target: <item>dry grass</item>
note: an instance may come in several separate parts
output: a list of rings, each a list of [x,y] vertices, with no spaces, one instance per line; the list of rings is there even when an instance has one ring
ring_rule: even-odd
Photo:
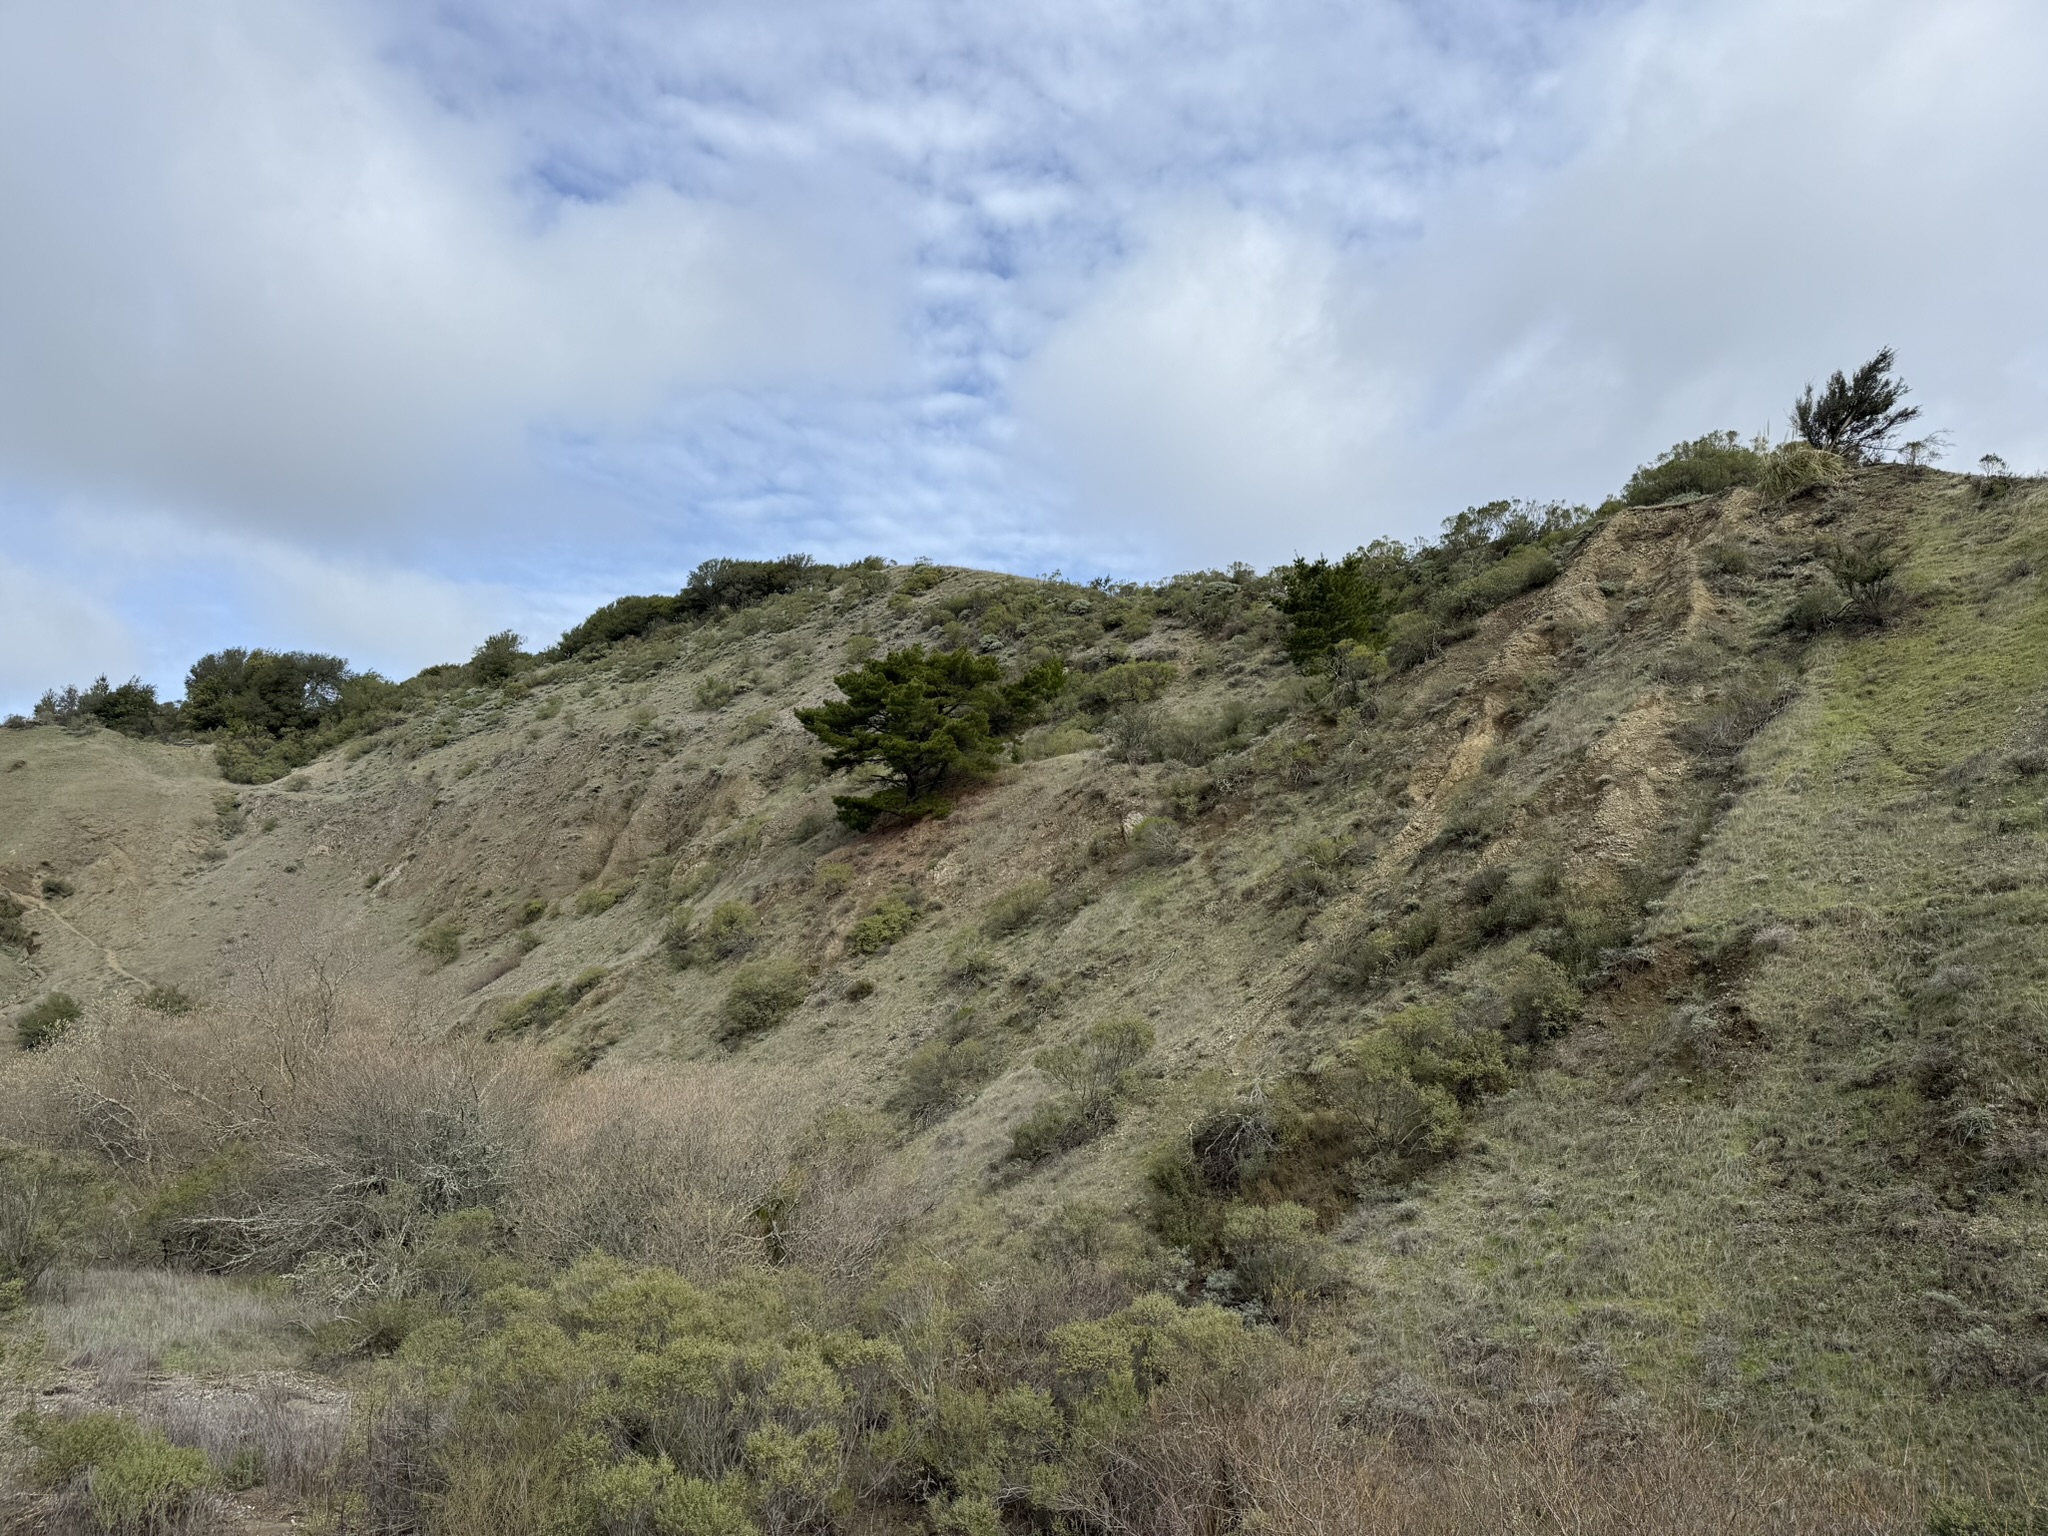
[[[133,1395],[148,1375],[162,1371],[219,1374],[278,1366],[292,1353],[289,1320],[278,1303],[247,1284],[217,1277],[152,1270],[95,1269],[48,1279],[36,1311],[53,1357],[67,1367],[96,1370],[104,1386],[129,1383],[119,1396]]]

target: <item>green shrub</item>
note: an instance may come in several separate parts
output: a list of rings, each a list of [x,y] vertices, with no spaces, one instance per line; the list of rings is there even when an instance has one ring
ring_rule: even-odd
[[[416,941],[416,947],[439,966],[445,966],[456,960],[461,952],[462,925],[452,920],[443,920],[430,925]]]
[[[1042,878],[1033,878],[1012,887],[998,895],[984,908],[980,922],[981,932],[993,939],[1008,937],[1022,931],[1035,921],[1051,893],[1050,883]]]
[[[814,886],[823,894],[829,897],[835,897],[842,894],[851,887],[855,880],[857,872],[852,864],[840,861],[828,861],[818,864],[813,873]]]
[[[494,1038],[521,1031],[542,1032],[556,1023],[605,979],[607,973],[601,967],[590,967],[566,983],[553,983],[525,995],[501,1008],[498,1024],[490,1031]]]
[[[144,1008],[170,1016],[180,1016],[190,1012],[195,1006],[194,1000],[179,988],[171,985],[157,984],[145,991],[139,1000]]]
[[[964,1032],[928,1042],[905,1059],[899,1085],[887,1103],[890,1110],[921,1126],[941,1118],[960,1107],[1001,1071],[1004,1056],[999,1043],[985,1036]]]
[[[1550,583],[1561,569],[1555,557],[1543,546],[1531,544],[1520,547],[1459,584],[1432,605],[1443,617],[1453,620],[1475,618],[1532,589]]]
[[[81,1014],[81,1007],[74,998],[64,992],[51,992],[23,1011],[16,1019],[17,1040],[22,1050],[36,1050],[54,1043]]]
[[[1040,1103],[1012,1132],[1009,1157],[1016,1162],[1033,1165],[1085,1144],[1105,1128],[1089,1117],[1075,1100],[1063,1097]]]
[[[501,686],[532,660],[522,650],[523,637],[509,629],[491,635],[476,647],[468,664],[470,673],[476,682],[487,687]]]
[[[694,707],[701,712],[712,713],[724,708],[733,698],[737,691],[733,683],[726,679],[708,673],[698,679],[693,689],[692,700]]]
[[[729,900],[718,905],[699,931],[687,934],[682,943],[682,952],[694,963],[712,963],[734,959],[750,951],[758,941],[761,921],[754,908],[742,900]]]
[[[1584,1001],[1579,989],[1558,962],[1538,953],[1522,956],[1505,977],[1502,993],[1506,1011],[1504,1031],[1510,1039],[1528,1043],[1562,1034],[1579,1015]]]
[[[216,1475],[217,1485],[230,1492],[245,1492],[262,1486],[266,1480],[264,1451],[260,1446],[249,1444],[239,1447],[219,1464]]]
[[[794,960],[778,957],[749,962],[736,972],[721,1006],[721,1023],[716,1035],[723,1042],[730,1042],[774,1028],[801,1005],[809,990],[809,978],[803,966]]]
[[[1011,1158],[1032,1164],[1081,1144],[1107,1130],[1115,1121],[1119,1102],[1129,1089],[1131,1074],[1154,1046],[1152,1026],[1139,1017],[1108,1020],[1090,1028],[1076,1041],[1039,1052],[1033,1063],[1065,1092],[1059,1097],[1040,1106],[1013,1132]]]
[[[1389,664],[1397,671],[1420,665],[1434,658],[1448,645],[1463,637],[1466,632],[1423,610],[1411,610],[1394,615],[1388,624],[1386,654]]]
[[[1865,622],[1880,622],[1895,615],[1900,605],[1900,593],[1893,579],[1900,559],[1887,538],[1877,532],[1867,532],[1850,539],[1828,541],[1818,553],[1831,578],[1846,598],[1847,614]]]
[[[548,915],[550,904],[546,899],[534,898],[523,903],[517,917],[518,924],[523,927],[532,925]]]
[[[1775,663],[1752,668],[1735,676],[1709,700],[1695,716],[1681,726],[1680,740],[1699,751],[1715,755],[1734,755],[1782,708],[1797,686],[1797,679],[1790,669]]]
[[[51,1490],[83,1482],[93,1517],[103,1531],[146,1534],[186,1530],[195,1503],[213,1481],[207,1458],[202,1451],[172,1446],[160,1430],[146,1430],[124,1414],[100,1413],[64,1419],[27,1412],[14,1419],[14,1425],[37,1453],[27,1470],[30,1482]]]
[[[1637,507],[1667,501],[1688,494],[1717,494],[1734,487],[1755,484],[1764,472],[1765,456],[1757,446],[1744,446],[1734,430],[1713,433],[1674,446],[1651,464],[1637,469],[1622,492],[1624,502]]]
[[[633,885],[628,883],[620,886],[590,886],[579,892],[575,901],[575,910],[578,916],[589,916],[598,915],[610,910],[632,893]]]
[[[858,955],[872,955],[888,947],[908,934],[919,918],[919,912],[901,897],[888,897],[851,926],[846,941],[848,949]]]
[[[1481,899],[1474,925],[1484,937],[1496,939],[1537,927],[1552,919],[1561,880],[1554,866],[1542,865],[1531,869],[1512,871],[1496,865],[1498,879],[1490,893]]]
[[[1239,1291],[1282,1314],[1304,1300],[1327,1295],[1339,1287],[1341,1272],[1325,1242],[1318,1237],[1316,1213],[1300,1204],[1285,1201],[1271,1204],[1233,1203],[1224,1213],[1220,1238]]]
[[[1709,570],[1722,575],[1738,576],[1748,574],[1752,565],[1750,552],[1745,546],[1730,540],[1722,540],[1707,546],[1701,553],[1702,560]]]
[[[1787,610],[1782,623],[1785,630],[1804,635],[1812,635],[1836,623],[1844,616],[1847,606],[1838,591],[1827,585],[1815,584],[1807,587],[1797,596]]]
[[[1401,959],[1402,949],[1395,936],[1376,924],[1365,922],[1348,927],[1326,943],[1319,958],[1318,971],[1328,985],[1344,991],[1364,991],[1381,979]],[[1434,934],[1422,946],[1425,950],[1434,940]]]

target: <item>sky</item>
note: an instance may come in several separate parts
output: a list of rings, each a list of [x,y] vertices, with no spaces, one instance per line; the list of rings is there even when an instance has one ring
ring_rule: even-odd
[[[1134,579],[1426,536],[1460,507],[1508,496],[1596,503],[1672,442],[1722,428],[1781,436],[1796,391],[1889,345],[1956,468],[1994,451],[2025,471],[2048,467],[2048,155],[2048,9],[2034,0],[1047,0],[1026,6],[935,0],[0,0],[0,711],[27,708],[47,686],[138,674],[174,698],[191,659],[227,644],[324,650],[400,677],[510,626],[540,645],[612,595],[674,589],[710,555],[926,558],[1038,574]]]

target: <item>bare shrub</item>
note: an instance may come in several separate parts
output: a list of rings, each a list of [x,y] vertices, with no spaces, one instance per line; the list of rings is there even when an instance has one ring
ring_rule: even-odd
[[[90,1017],[25,1071],[0,1079],[0,1134],[95,1153],[157,1190],[147,1216],[168,1250],[215,1268],[292,1272],[334,1298],[404,1289],[416,1244],[438,1216],[503,1200],[516,1183],[551,1070],[532,1053],[416,1038],[379,1017],[354,1012],[316,977],[306,985],[256,995],[173,1022],[127,1009]]]
[[[1779,1465],[1685,1425],[1649,1425],[1633,1438],[1616,1438],[1596,1405],[1568,1406],[1561,1412],[1432,1415],[1427,1439],[1395,1441],[1356,1410],[1374,1394],[1354,1368],[1322,1361],[1275,1362],[1235,1378],[1195,1375],[1159,1391],[1130,1432],[1096,1447],[1092,1475],[1072,1482],[1067,1505],[1095,1528],[1146,1536],[1202,1536],[1221,1530],[1262,1529],[1304,1536],[1511,1536],[1568,1531],[1580,1536],[1650,1536],[1711,1531],[1729,1536],[1794,1536],[1911,1530],[1900,1491],[1879,1481],[1817,1476],[1810,1466]]]
[[[517,1227],[535,1256],[564,1263],[595,1249],[633,1261],[664,1264],[696,1280],[713,1282],[766,1255],[754,1213],[773,1194],[789,1170],[790,1155],[779,1129],[790,1121],[791,1106],[739,1076],[713,1071],[692,1074],[634,1069],[570,1082],[544,1107],[533,1177],[524,1184],[510,1209]]]

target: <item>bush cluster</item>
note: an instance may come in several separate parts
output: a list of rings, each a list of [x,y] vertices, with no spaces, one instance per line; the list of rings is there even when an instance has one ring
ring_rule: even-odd
[[[810,988],[808,973],[799,962],[782,956],[744,963],[734,975],[721,1006],[721,1022],[717,1037],[726,1044],[775,1028],[801,1005]]]
[[[68,994],[54,990],[23,1010],[16,1018],[16,1033],[19,1046],[24,1050],[37,1050],[54,1043],[81,1014],[80,1004]]]
[[[1143,1019],[1133,1017],[1107,1020],[1090,1028],[1076,1041],[1039,1052],[1033,1063],[1063,1092],[1039,1105],[1013,1132],[1009,1157],[1021,1165],[1035,1164],[1094,1139],[1114,1125],[1121,1102],[1130,1090],[1132,1074],[1153,1048],[1153,1028]]]

